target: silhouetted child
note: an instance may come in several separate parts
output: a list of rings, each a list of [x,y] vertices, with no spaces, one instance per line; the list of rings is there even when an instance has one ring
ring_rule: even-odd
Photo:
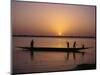
[[[84,44],[83,43],[82,48],[84,48]]]
[[[73,48],[76,48],[76,40],[73,45]]]
[[[30,44],[31,47],[35,46],[34,45],[34,41],[32,40]]]
[[[69,47],[69,42],[66,42],[67,46],[68,49]]]

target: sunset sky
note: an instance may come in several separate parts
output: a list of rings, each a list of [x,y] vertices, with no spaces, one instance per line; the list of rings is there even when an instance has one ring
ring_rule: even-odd
[[[60,4],[41,3],[27,2],[12,2],[12,25],[13,35],[51,35],[74,36],[95,36],[95,27],[96,22],[95,18],[96,10],[95,6],[91,6],[77,5]]]

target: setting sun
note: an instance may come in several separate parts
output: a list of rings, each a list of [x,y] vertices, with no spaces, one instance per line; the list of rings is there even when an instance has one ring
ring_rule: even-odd
[[[61,36],[62,34],[63,33],[59,32],[58,35]]]

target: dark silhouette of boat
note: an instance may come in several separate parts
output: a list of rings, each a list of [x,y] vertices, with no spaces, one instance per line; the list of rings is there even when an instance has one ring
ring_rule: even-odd
[[[79,50],[81,50],[90,48],[92,47],[80,48],[56,48],[48,47],[50,48],[46,47],[18,47],[16,48],[21,48],[27,50],[31,51],[29,50],[34,51],[48,51],[61,52],[79,52]]]
[[[17,47],[20,48],[30,51],[48,51],[61,52],[78,52],[76,53],[81,52],[78,50],[81,50],[90,48],[92,47],[87,47],[85,48],[83,44],[82,47],[78,48],[76,46],[76,41],[74,42],[73,47],[74,48],[70,48],[69,46],[69,42],[66,42],[67,46],[67,48],[60,48],[46,47],[34,47],[34,40],[31,40],[30,45],[30,47]]]

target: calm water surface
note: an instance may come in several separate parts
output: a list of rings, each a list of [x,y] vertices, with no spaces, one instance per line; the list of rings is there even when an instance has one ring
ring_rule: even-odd
[[[74,38],[38,38],[40,37],[36,38],[30,37],[29,38],[17,37],[13,37],[13,72],[16,73],[27,73],[38,72],[55,71],[66,70],[70,70],[76,67],[77,65],[82,64],[94,64],[96,62],[95,59],[95,39],[90,39]],[[83,45],[84,43],[85,47],[93,47],[88,49],[86,49],[81,51],[86,53],[83,56],[81,53],[77,53],[73,54],[74,53],[69,53],[69,56],[68,53],[64,52],[35,52],[33,53],[29,51],[26,51],[22,49],[17,47],[18,46],[26,47],[30,46],[30,41],[33,39],[35,43],[34,44],[35,47],[56,47],[63,48],[67,47],[66,42],[67,40],[69,43],[71,48],[72,46],[73,48],[73,42],[75,41],[77,42],[76,47],[82,47],[82,43]]]

